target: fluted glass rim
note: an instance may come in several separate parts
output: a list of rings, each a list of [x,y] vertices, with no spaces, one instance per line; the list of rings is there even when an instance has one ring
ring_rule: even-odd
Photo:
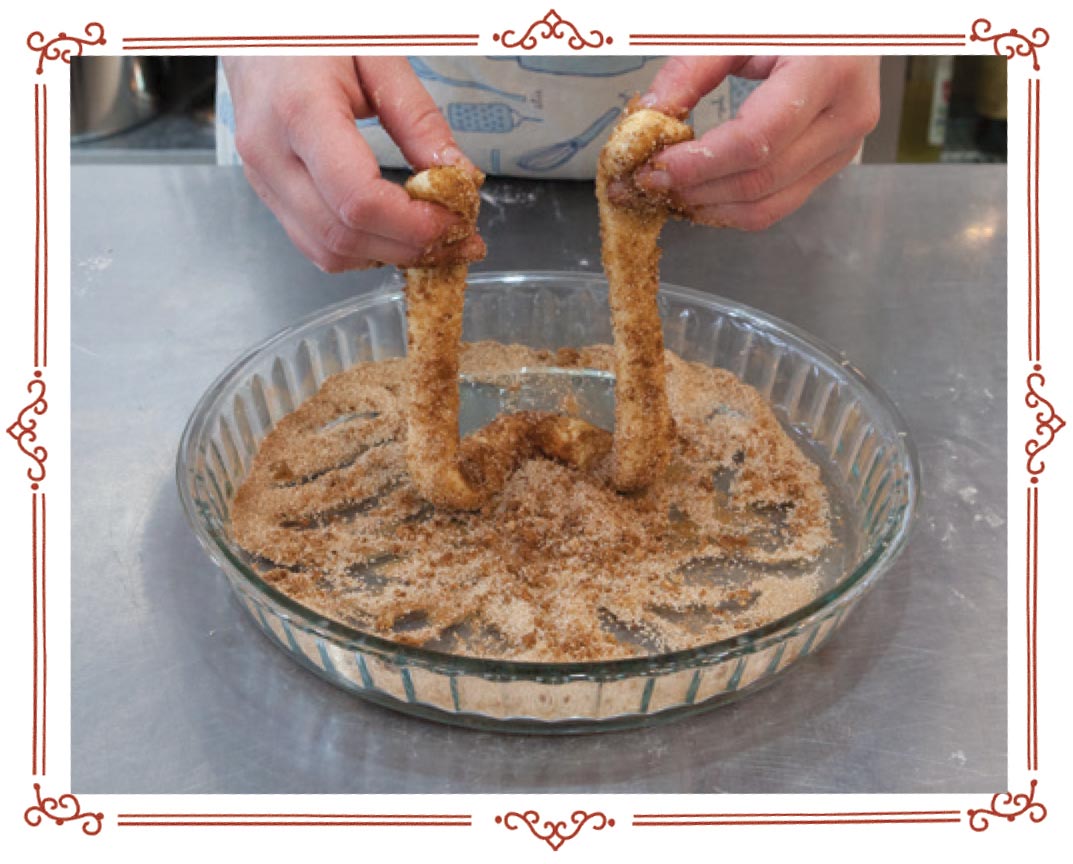
[[[895,430],[891,442],[908,479],[905,504],[895,520],[890,519],[871,549],[836,585],[803,606],[767,624],[724,639],[683,650],[613,660],[562,662],[536,662],[472,657],[401,644],[333,620],[293,600],[260,577],[242,559],[237,546],[210,524],[199,507],[193,481],[198,445],[208,431],[208,422],[222,394],[248,369],[263,360],[276,346],[371,306],[403,300],[403,280],[393,272],[378,289],[322,307],[247,349],[221,372],[198,401],[183,430],[176,458],[176,482],[184,513],[202,547],[230,579],[281,610],[293,624],[349,650],[361,650],[401,664],[412,664],[435,671],[474,675],[491,680],[553,682],[576,680],[612,680],[706,666],[764,649],[805,629],[809,624],[832,617],[871,587],[889,568],[907,544],[918,508],[920,495],[920,465],[907,422],[890,398],[833,346],[790,323],[749,306],[708,293],[661,281],[659,294],[714,309],[800,347],[835,378],[854,383],[873,403],[873,417]],[[608,288],[603,273],[570,271],[486,271],[469,274],[468,286],[509,288],[519,284]]]

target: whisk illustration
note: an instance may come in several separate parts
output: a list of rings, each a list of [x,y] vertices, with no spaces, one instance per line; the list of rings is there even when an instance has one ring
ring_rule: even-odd
[[[616,107],[610,109],[598,118],[586,129],[578,135],[564,141],[531,150],[518,157],[517,165],[525,170],[543,172],[554,170],[567,162],[594,140],[621,115],[621,109]]]

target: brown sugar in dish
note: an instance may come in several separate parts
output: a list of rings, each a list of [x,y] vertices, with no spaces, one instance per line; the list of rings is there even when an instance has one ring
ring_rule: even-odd
[[[668,469],[644,490],[627,495],[614,491],[610,450],[604,447],[581,468],[533,451],[506,468],[502,488],[475,512],[439,510],[424,501],[406,471],[405,358],[363,363],[327,379],[316,395],[278,423],[264,441],[231,507],[233,535],[273,586],[323,615],[396,641],[473,656],[549,662],[605,660],[694,647],[760,626],[803,606],[821,590],[811,567],[832,540],[830,508],[819,471],[785,433],[762,396],[727,371],[692,363],[665,352],[667,393],[676,433]],[[461,371],[472,380],[502,380],[526,365],[611,371],[615,359],[610,345],[550,352],[513,345],[481,343],[462,346]]]
[[[447,239],[448,262],[425,262],[405,268],[407,311],[407,470],[414,485],[426,500],[437,507],[474,511],[495,494],[521,462],[539,453],[583,469],[613,447],[610,434],[578,418],[557,413],[519,412],[501,416],[464,441],[459,441],[459,355],[467,272],[465,241],[477,239],[477,251],[483,256],[483,242],[475,237],[482,174],[475,177],[457,166],[437,166],[413,175],[404,186],[412,198],[441,205],[461,218]]]

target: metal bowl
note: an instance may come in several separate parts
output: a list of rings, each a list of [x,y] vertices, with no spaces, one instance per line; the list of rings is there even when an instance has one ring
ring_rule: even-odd
[[[162,102],[162,79],[159,58],[131,56],[95,56],[71,58],[70,128],[71,141],[77,143],[98,139],[127,130],[158,115]]]

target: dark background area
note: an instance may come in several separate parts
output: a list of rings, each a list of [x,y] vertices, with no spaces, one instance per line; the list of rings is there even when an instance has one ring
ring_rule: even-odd
[[[214,104],[217,63],[214,56],[184,57],[73,57],[71,102],[72,158],[75,162],[132,163],[211,163],[215,161]],[[983,55],[950,57],[922,56],[886,56],[881,64],[882,114],[879,125],[866,142],[862,162],[875,164],[901,162],[1006,162],[1006,58]],[[927,142],[929,125],[942,139],[942,145]]]

